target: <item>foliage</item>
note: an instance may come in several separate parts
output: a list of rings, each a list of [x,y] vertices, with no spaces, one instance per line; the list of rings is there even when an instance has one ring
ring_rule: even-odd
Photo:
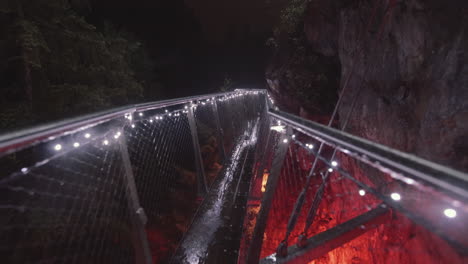
[[[19,1],[12,5],[13,0],[1,6],[0,18],[3,22],[0,30],[3,36],[0,40],[0,56],[5,63],[0,69],[1,73],[2,93],[0,112],[0,128],[16,128],[22,124],[61,118],[109,107],[142,101],[146,89],[155,82],[152,73],[154,66],[142,44],[128,33],[116,30],[111,25],[101,30],[90,24],[73,9],[68,0],[51,0]],[[88,0],[73,0],[72,4],[81,8],[87,5]],[[28,86],[32,88],[32,97],[26,96]],[[18,111],[23,113],[15,116]]]
[[[226,92],[232,89],[233,85],[233,81],[230,77],[226,76],[224,79],[224,83],[223,84],[220,88],[220,91],[225,92]]]
[[[281,36],[285,36],[290,39],[297,38],[301,33],[302,26],[305,13],[307,6],[310,0],[291,0],[286,7],[281,11],[279,24],[273,29],[273,36],[266,41],[266,45],[274,50],[279,49]]]
[[[310,0],[291,0],[289,3],[281,13],[280,18],[280,30],[286,32],[290,34],[296,33],[297,29],[302,23],[305,11],[308,4]]]

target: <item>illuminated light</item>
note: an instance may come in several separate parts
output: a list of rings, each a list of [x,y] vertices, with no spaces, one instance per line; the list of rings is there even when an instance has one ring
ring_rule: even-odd
[[[168,113],[168,110],[166,108],[165,112]]]
[[[107,139],[103,141],[103,145],[109,145],[109,141]]]
[[[314,147],[314,145],[312,144],[307,144],[307,146],[309,149],[313,149]]]
[[[361,189],[360,191],[359,189],[359,195],[362,196],[363,196],[367,193],[365,191]]]
[[[278,126],[281,125],[281,121],[277,121]]]
[[[139,113],[139,116],[143,116],[143,113]]]
[[[283,142],[284,143],[288,143],[288,139],[284,139]]]
[[[333,172],[333,170],[334,169],[330,168],[329,167],[328,172],[332,173],[330,172]]]
[[[413,179],[407,178],[404,180],[407,184],[411,185],[415,183],[415,181]]]
[[[73,142],[73,147],[78,148],[80,145],[80,143],[76,142],[74,144]]]
[[[351,152],[349,150],[345,149],[341,150],[346,154],[349,154]]]
[[[135,128],[135,125],[133,124],[130,126],[133,128]]]
[[[56,144],[54,147],[54,148],[56,151],[60,151],[62,149],[62,145],[60,144]]]
[[[91,136],[91,134],[89,133],[87,133],[83,136],[86,138],[90,138]]]
[[[203,102],[202,101],[202,105],[205,105],[207,103]]]
[[[292,137],[294,140],[296,137],[296,135],[293,134]]]
[[[398,193],[392,193],[391,196],[392,199],[396,201],[402,200],[401,199],[401,195]]]
[[[28,171],[28,169],[26,168],[22,168],[21,171],[22,173],[26,174]]]
[[[118,139],[120,136],[121,135],[120,132],[117,132],[114,136],[115,139]]]
[[[280,126],[273,126],[269,129],[274,130],[278,132],[281,133],[285,131],[285,126],[284,126],[278,125]]]
[[[151,122],[149,123],[153,123],[153,120],[152,119],[148,120]]]
[[[172,116],[172,113],[169,113],[169,116]]]
[[[448,208],[444,210],[444,215],[449,218],[454,218],[458,215],[457,214],[456,210],[455,210],[451,208]]]
[[[332,161],[331,164],[334,168],[335,167],[338,165],[338,162],[334,161]]]

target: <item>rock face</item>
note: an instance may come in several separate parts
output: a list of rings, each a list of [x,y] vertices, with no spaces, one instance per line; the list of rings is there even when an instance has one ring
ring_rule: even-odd
[[[267,70],[266,76],[271,91],[283,107],[290,111],[306,116],[329,115],[333,108],[338,92],[343,89],[348,78],[348,82],[339,116],[344,117],[349,110],[355,95],[360,93],[350,121],[349,132],[463,171],[468,171],[468,68],[467,64],[468,38],[468,1],[452,0],[447,2],[414,0],[400,1],[394,0],[373,2],[369,1],[334,1],[312,0],[306,10],[303,34],[294,38],[280,37],[278,50]]]
[[[343,101],[338,113],[338,126],[342,125],[355,97],[356,104],[346,131],[351,133],[462,171],[468,172],[468,2],[459,0],[439,1],[434,0],[340,1],[311,0],[305,12],[303,27],[299,36],[279,39],[279,46],[275,56],[267,69],[266,76],[271,92],[281,108],[322,123],[328,120],[339,92],[344,92]],[[390,224],[374,233],[350,243],[313,263],[464,263],[462,259],[441,240],[402,216],[395,213]],[[323,210],[342,210],[332,201],[324,200]],[[342,163],[347,163],[351,171],[362,170],[354,162],[342,157]],[[335,193],[346,193],[348,186],[335,185],[331,191]],[[370,247],[381,251],[369,254]],[[397,224],[400,228],[394,229]]]

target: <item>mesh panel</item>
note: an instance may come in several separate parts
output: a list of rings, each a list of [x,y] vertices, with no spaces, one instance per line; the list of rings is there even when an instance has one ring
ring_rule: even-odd
[[[6,263],[130,263],[134,261],[134,255],[131,237],[131,224],[125,188],[125,178],[118,144],[103,145],[100,139],[96,139],[64,155],[57,155],[11,177],[0,185],[1,201],[0,249],[2,260]]]
[[[0,256],[5,263],[128,263],[143,262],[142,249],[146,240],[154,263],[166,263],[188,228],[200,201],[199,182],[196,165],[196,150],[199,146],[208,183],[213,181],[221,167],[219,140],[229,146],[241,137],[244,130],[253,126],[264,106],[264,95],[252,93],[246,96],[230,92],[216,101],[225,108],[219,112],[220,124],[224,132],[223,137],[219,139],[212,98],[161,107],[144,106],[142,112],[129,113],[93,127],[84,127],[80,131],[51,138],[0,158],[1,173],[0,178]],[[190,121],[188,108],[193,103],[198,104],[194,108],[194,124]],[[195,131],[199,139],[194,146]]]
[[[347,150],[335,151],[334,147],[325,144],[320,153],[314,173],[308,186],[305,180],[309,173],[321,142],[296,131],[290,138],[291,142],[278,142],[278,144],[290,144],[285,157],[266,225],[261,254],[262,259],[276,252],[279,246],[286,237],[289,221],[300,192],[307,186],[307,190],[303,205],[300,208],[295,225],[289,226],[290,235],[287,241],[289,246],[298,243],[301,234],[306,234],[306,238],[322,238],[315,241],[314,248],[325,250],[323,255],[317,255],[312,263],[404,263],[466,263],[465,247],[468,243],[463,221],[459,221],[459,217],[463,218],[467,214],[460,202],[413,179],[385,173],[370,164],[380,165],[365,157],[363,162],[358,160]],[[357,226],[352,227],[351,221],[380,209],[388,208],[385,214],[381,214]],[[344,230],[349,230],[333,238],[334,246],[330,246],[324,236],[326,232],[328,239]],[[304,264],[311,260],[303,259]],[[315,200],[317,206],[313,206]]]
[[[196,108],[194,114],[196,122],[200,148],[202,156],[205,173],[207,180],[208,186],[210,186],[222,168],[222,149],[219,143],[218,136],[217,126],[216,122],[218,117],[216,115],[214,102],[212,100]]]
[[[132,125],[125,126],[124,134],[128,142],[128,149],[140,203],[144,209],[148,218],[146,229],[154,261],[163,262],[168,260],[188,226],[197,206],[197,190],[196,173],[194,165],[194,150],[188,118],[186,113],[183,112],[164,116],[162,120],[150,116],[150,113],[144,113],[143,118]]]

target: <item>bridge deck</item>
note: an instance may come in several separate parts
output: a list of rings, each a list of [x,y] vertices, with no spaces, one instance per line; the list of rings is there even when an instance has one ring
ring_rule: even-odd
[[[254,161],[254,153],[255,145],[249,143],[249,140],[241,139],[236,145],[233,152],[225,164],[224,168],[213,184],[198,211],[190,227],[172,259],[172,263],[237,263],[238,254],[242,232],[242,226],[246,208]]]

